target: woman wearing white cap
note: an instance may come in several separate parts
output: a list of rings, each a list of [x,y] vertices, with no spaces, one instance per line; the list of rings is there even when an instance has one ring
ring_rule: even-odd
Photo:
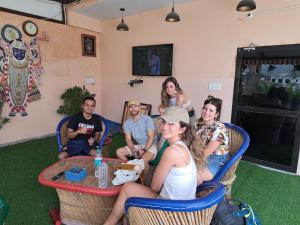
[[[128,197],[141,197],[154,198],[158,197],[162,198],[178,200],[186,200],[195,198],[197,182],[197,169],[194,160],[189,152],[195,148],[199,149],[203,148],[200,141],[192,130],[189,124],[189,116],[187,111],[180,107],[172,107],[166,111],[166,114],[159,117],[163,120],[162,129],[162,135],[169,142],[170,146],[165,151],[158,165],[152,180],[151,188],[132,182],[127,183],[123,186],[113,209],[109,217],[104,225],[115,224],[121,219],[124,214],[124,204]]]

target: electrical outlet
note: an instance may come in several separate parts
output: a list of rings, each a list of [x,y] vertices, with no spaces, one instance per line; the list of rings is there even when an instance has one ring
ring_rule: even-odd
[[[221,90],[222,88],[222,83],[220,82],[209,82],[208,86],[208,90],[213,91]]]
[[[86,84],[94,85],[95,83],[95,77],[86,77],[85,80]]]

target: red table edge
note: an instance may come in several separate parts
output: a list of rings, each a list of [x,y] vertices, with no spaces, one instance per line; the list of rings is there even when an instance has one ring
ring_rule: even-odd
[[[46,168],[39,174],[38,179],[39,183],[45,186],[51,187],[59,189],[66,190],[73,192],[76,192],[88,194],[103,196],[115,196],[119,194],[121,187],[122,186],[113,186],[107,189],[102,189],[95,187],[84,187],[78,184],[74,183],[67,184],[65,183],[60,183],[53,181],[46,180],[44,175],[49,168],[54,166],[58,163],[56,162]],[[95,158],[91,156],[74,156],[76,157],[72,157],[65,159],[66,161],[77,158]],[[103,158],[103,161],[110,161],[110,160],[123,162],[122,160],[114,158]]]

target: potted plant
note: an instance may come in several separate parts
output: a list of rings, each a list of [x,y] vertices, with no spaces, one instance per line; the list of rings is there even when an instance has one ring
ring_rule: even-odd
[[[63,100],[63,104],[58,107],[57,112],[58,114],[67,115],[69,116],[81,111],[82,102],[84,98],[90,96],[94,97],[95,95],[96,94],[92,94],[83,86],[82,88],[77,86],[73,86],[75,87],[69,88],[61,95],[61,99]]]

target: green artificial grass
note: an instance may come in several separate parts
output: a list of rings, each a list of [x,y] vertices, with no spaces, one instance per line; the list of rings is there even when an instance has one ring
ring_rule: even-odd
[[[2,148],[0,148],[0,160],[1,158],[0,169],[1,173],[0,180],[0,193],[7,201],[10,207],[10,210],[6,221],[6,225],[51,225],[52,223],[50,218],[48,215],[48,208],[59,206],[57,195],[54,189],[42,186],[38,182],[38,176],[41,171],[48,166],[56,161],[57,157],[57,152],[56,139],[52,136],[51,138],[47,138],[14,145]]]
[[[6,198],[10,207],[9,215],[6,221],[6,225],[51,225],[52,223],[48,213],[49,208],[58,207],[58,198],[54,189],[40,185],[37,180],[40,172],[45,168],[53,163],[57,160],[57,147],[55,138],[51,137],[5,147],[0,149],[0,169],[1,173],[0,178],[0,195]],[[254,209],[261,219],[263,225],[300,225],[299,205],[300,201],[300,177],[267,170],[245,162],[241,162],[237,171],[237,179],[233,186],[233,197],[248,202]],[[110,157],[114,157],[116,148],[125,144],[123,135],[119,134],[113,137],[113,142],[108,148]]]
[[[239,165],[237,171],[237,179],[233,186],[232,194],[234,198],[240,199],[250,204],[261,219],[263,225],[300,225],[300,219],[299,209],[300,199],[300,176],[286,174],[265,169],[243,161]]]

